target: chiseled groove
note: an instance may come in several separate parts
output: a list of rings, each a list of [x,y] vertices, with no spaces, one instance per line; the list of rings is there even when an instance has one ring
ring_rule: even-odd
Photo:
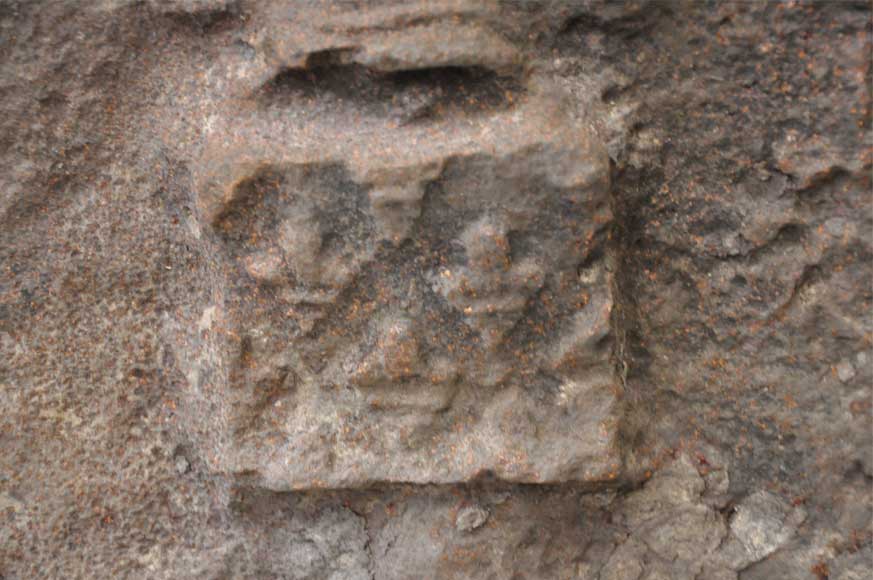
[[[315,487],[281,490],[268,487],[259,484],[256,472],[249,471],[231,475],[236,482],[231,486],[235,491],[283,497],[301,496],[302,495],[329,498],[334,495],[349,494],[375,494],[396,493],[401,495],[411,490],[418,492],[460,489],[497,492],[518,489],[547,493],[573,490],[593,494],[613,491],[623,495],[641,488],[645,482],[643,479],[632,481],[612,480],[600,482],[573,480],[543,483],[511,481],[485,476],[462,481],[444,482],[386,481],[375,481],[371,484],[356,486]]]
[[[383,105],[388,113],[390,105],[396,105],[398,99],[413,103],[419,117],[439,116],[448,112],[464,114],[486,113],[510,108],[522,98],[526,92],[520,78],[501,74],[485,66],[437,66],[386,72],[351,62],[354,48],[339,48],[311,53],[303,67],[285,68],[261,86],[252,97],[265,107],[302,97],[312,99],[325,95],[332,95],[352,105],[361,107],[375,103]]]

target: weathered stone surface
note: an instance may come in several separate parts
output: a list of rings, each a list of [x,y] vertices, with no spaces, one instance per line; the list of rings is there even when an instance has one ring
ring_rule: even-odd
[[[352,487],[382,482],[450,483],[489,474],[500,479],[525,482],[608,481],[620,473],[617,436],[619,382],[613,372],[610,314],[613,305],[606,239],[611,223],[608,156],[597,134],[569,112],[569,94],[541,74],[524,79],[506,68],[522,54],[478,29],[478,9],[426,4],[323,13],[323,6],[295,7],[272,5],[252,14],[252,45],[270,72],[262,87],[246,93],[245,81],[230,77],[230,98],[211,116],[202,154],[192,165],[202,236],[212,246],[226,278],[219,290],[224,302],[208,305],[230,340],[215,346],[229,371],[217,385],[231,443],[219,461],[222,470],[257,475],[268,488]],[[465,103],[430,101],[402,122],[373,104],[409,93],[458,99],[448,91],[467,91],[476,111],[456,109]],[[437,24],[408,25],[410,17]]]
[[[115,0],[44,2],[0,0],[0,473],[0,578],[505,579],[855,579],[869,576],[873,517],[873,361],[871,153],[871,14],[868,2],[660,2],[449,0]]]

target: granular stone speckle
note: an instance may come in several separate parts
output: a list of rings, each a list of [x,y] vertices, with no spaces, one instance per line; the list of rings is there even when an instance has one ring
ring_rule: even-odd
[[[868,1],[674,2],[432,0],[329,2],[302,0],[0,1],[0,536],[0,575],[4,580],[121,578],[150,579],[637,579],[850,580],[865,577],[873,544],[873,358],[873,201],[871,197],[871,7]]]

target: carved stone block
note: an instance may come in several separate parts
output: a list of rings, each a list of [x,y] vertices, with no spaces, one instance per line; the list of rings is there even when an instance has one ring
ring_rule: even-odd
[[[293,18],[285,29],[276,25],[282,17],[275,14],[253,43],[271,47],[272,69],[260,86],[231,99],[215,117],[195,175],[203,230],[209,231],[226,274],[224,294],[229,329],[224,346],[231,449],[221,461],[227,471],[256,474],[265,486],[278,489],[363,486],[378,482],[449,483],[485,476],[521,482],[606,481],[618,474],[617,421],[618,385],[613,372],[612,302],[608,239],[611,223],[608,157],[595,132],[568,112],[558,87],[543,88],[543,79],[520,72],[520,51],[472,30],[483,24],[485,15],[440,38],[441,50],[432,51],[422,30],[370,35],[358,46],[351,22],[334,20],[296,35]],[[319,116],[307,116],[305,102],[312,95],[331,103],[348,126],[327,126]],[[383,95],[403,95],[413,104],[401,121],[371,106]],[[395,11],[365,13],[362,22],[402,17]],[[460,77],[469,95],[452,94],[453,80]],[[446,29],[445,16],[435,9],[433,27]],[[439,116],[446,107],[456,108],[451,118]]]

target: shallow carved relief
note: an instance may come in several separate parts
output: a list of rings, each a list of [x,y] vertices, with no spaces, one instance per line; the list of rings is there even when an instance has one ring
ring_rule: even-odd
[[[229,337],[226,397],[231,413],[233,452],[224,461],[226,470],[256,475],[267,488],[357,487],[377,482],[447,483],[488,476],[520,482],[603,481],[616,477],[620,463],[616,441],[618,389],[612,370],[611,296],[607,241],[611,220],[606,153],[595,135],[568,112],[555,87],[541,91],[543,80],[521,72],[521,53],[503,40],[493,44],[485,16],[443,38],[438,51],[418,44],[429,37],[420,31],[366,36],[368,45],[356,46],[354,27],[340,16],[294,36],[295,18],[285,27],[265,26],[252,42],[266,53],[263,83],[229,103],[226,119],[215,119],[196,175],[201,215],[226,265],[228,312],[237,313]],[[305,100],[315,94],[351,125],[328,128],[306,114]],[[382,114],[373,95],[392,95],[408,103],[402,119]],[[359,21],[389,28],[403,11],[368,12]],[[448,16],[435,7],[433,28],[447,28]],[[460,77],[472,94],[458,95]]]

